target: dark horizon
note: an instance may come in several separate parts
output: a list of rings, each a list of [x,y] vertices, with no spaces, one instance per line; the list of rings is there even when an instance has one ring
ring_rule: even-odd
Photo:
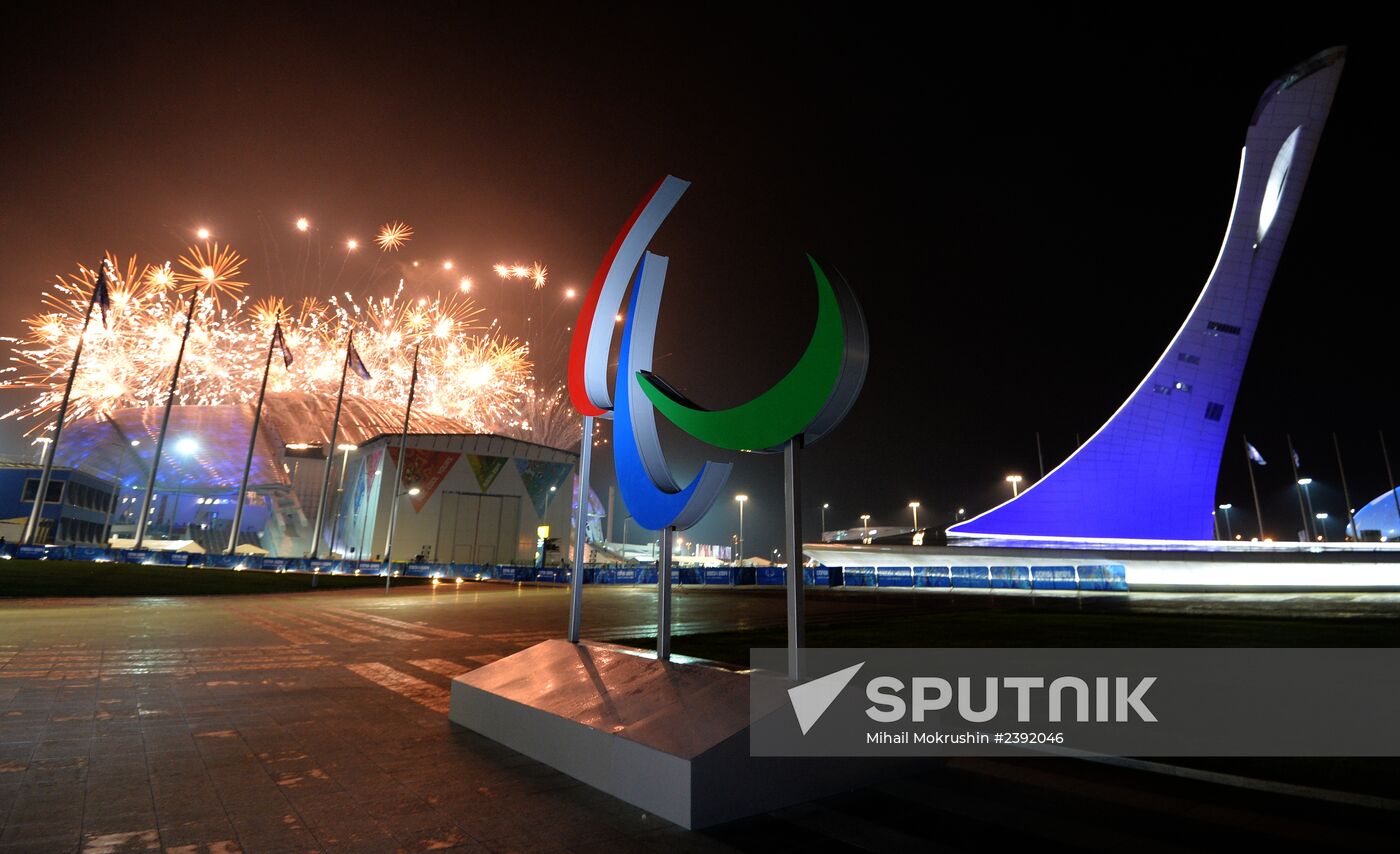
[[[409,259],[453,259],[481,283],[496,260],[544,261],[554,287],[586,286],[615,232],[645,190],[667,172],[694,182],[652,246],[672,262],[657,344],[658,370],[705,405],[731,405],[772,384],[803,348],[813,314],[804,251],[834,263],[852,283],[867,312],[873,350],[867,387],[847,421],[803,458],[808,532],[828,502],[828,528],[909,523],[908,501],[921,501],[920,522],[942,527],[960,505],[973,514],[1009,496],[1005,474],[1039,475],[1035,433],[1040,432],[1047,472],[1111,415],[1161,353],[1202,287],[1223,233],[1243,131],[1263,87],[1290,66],[1336,43],[1349,45],[1348,65],[1251,353],[1222,466],[1218,500],[1235,504],[1235,531],[1255,527],[1240,433],[1270,461],[1257,472],[1268,533],[1286,540],[1298,517],[1284,437],[1291,432],[1319,511],[1345,515],[1331,433],[1339,433],[1355,508],[1387,489],[1376,430],[1400,453],[1400,433],[1384,394],[1394,369],[1387,202],[1395,190],[1383,120],[1390,70],[1380,22],[1342,10],[1283,20],[1275,9],[1231,17],[1196,9],[1148,31],[1089,9],[963,19],[931,33],[914,21],[828,9],[768,10],[769,18],[641,8],[605,19],[578,10],[528,18],[437,5],[393,10],[318,6],[230,11],[20,9],[12,19],[25,41],[6,50],[0,229],[9,311],[0,335],[17,335],[48,280],[105,250],[152,259],[175,256],[202,224],[249,256],[253,297],[311,288],[286,272],[295,217],[310,216],[329,245],[400,218],[418,230]],[[747,492],[746,551],[759,556],[780,545],[780,460],[707,451],[668,430],[668,452],[687,476],[704,457],[739,462],[725,494]],[[686,539],[727,543],[738,516],[727,497]],[[0,451],[26,454],[20,425],[0,422]],[[606,502],[612,460],[596,458],[594,487]],[[24,396],[4,391],[4,410]]]

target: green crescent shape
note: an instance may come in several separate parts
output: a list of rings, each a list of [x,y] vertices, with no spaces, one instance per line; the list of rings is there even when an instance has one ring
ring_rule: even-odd
[[[787,375],[758,397],[730,409],[707,411],[690,402],[659,378],[648,372],[637,372],[641,390],[659,412],[684,432],[713,446],[733,450],[765,450],[774,448],[803,433],[822,411],[833,392],[840,377],[845,346],[844,325],[836,294],[822,267],[809,254],[808,259],[816,279],[818,302],[816,325],[806,350]]]

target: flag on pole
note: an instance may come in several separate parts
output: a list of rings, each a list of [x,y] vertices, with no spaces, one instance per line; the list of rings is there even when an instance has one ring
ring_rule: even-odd
[[[1245,441],[1248,458],[1256,464],[1262,466],[1268,465],[1265,460],[1255,446]]]
[[[351,342],[348,351],[349,366],[351,370],[365,380],[370,380],[371,376],[367,368]]]
[[[1290,448],[1292,456],[1293,465],[1295,469],[1301,467],[1301,464],[1299,456],[1295,450]]]
[[[108,263],[105,259],[97,271],[97,280],[94,293],[94,299],[100,307],[104,329],[108,324],[108,313],[111,306],[111,302],[107,279],[107,267]]]
[[[278,322],[275,326],[273,340],[274,346],[280,349],[284,362],[285,367],[290,368],[293,362],[293,357],[285,340],[284,334]]]

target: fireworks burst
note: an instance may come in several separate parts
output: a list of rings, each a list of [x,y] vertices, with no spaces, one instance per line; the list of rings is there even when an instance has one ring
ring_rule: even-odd
[[[227,247],[193,247],[179,261],[181,269],[173,274],[169,264],[154,267],[113,258],[109,282],[112,305],[107,325],[90,324],[70,406],[71,417],[99,416],[120,408],[162,406],[179,343],[190,287],[203,288],[195,299],[194,322],[182,369],[179,403],[185,405],[244,404],[256,398],[269,332],[279,321],[296,359],[289,371],[274,370],[269,388],[334,397],[344,357],[346,336],[354,330],[356,347],[373,377],[348,392],[381,406],[401,407],[406,397],[415,345],[421,345],[422,361],[415,410],[451,418],[469,432],[500,432],[519,422],[533,379],[528,344],[476,326],[479,311],[464,294],[414,299],[405,298],[402,281],[394,294],[360,305],[348,294],[323,301],[309,298],[290,304],[275,295],[253,302],[238,295],[243,258]],[[28,335],[12,344],[18,375],[3,387],[38,390],[34,399],[0,417],[37,418],[56,410],[98,274],[81,265],[76,274],[58,278],[44,296],[44,311],[27,320]],[[231,306],[220,306],[219,294],[235,297]],[[48,427],[41,419],[34,430]]]
[[[217,306],[222,295],[235,296],[248,284],[238,279],[245,261],[231,246],[221,246],[217,243],[191,246],[178,260],[183,270],[173,273],[173,281],[186,289],[205,288]],[[167,270],[167,279],[172,278]]]
[[[546,286],[548,269],[543,264],[536,262],[528,267],[520,264],[507,265],[500,262],[492,267],[494,271],[499,277],[506,279],[527,279],[532,280],[535,289],[541,289]]]
[[[413,228],[401,221],[396,221],[382,225],[375,240],[383,251],[396,251],[412,239],[414,232]]]

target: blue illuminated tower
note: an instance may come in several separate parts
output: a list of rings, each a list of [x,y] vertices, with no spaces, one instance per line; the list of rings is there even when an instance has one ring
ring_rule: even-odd
[[[1305,61],[1268,86],[1255,109],[1245,139],[1231,214],[1220,253],[1201,295],[1165,352],[1114,415],[1068,459],[1017,497],[949,529],[952,535],[1116,539],[1210,539],[1217,478],[1232,410],[1260,314],[1295,215],[1343,67],[1345,49],[1338,46]]]

